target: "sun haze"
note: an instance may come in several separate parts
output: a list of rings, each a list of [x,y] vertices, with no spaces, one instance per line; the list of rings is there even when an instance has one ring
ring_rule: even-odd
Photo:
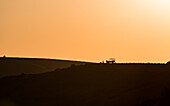
[[[165,62],[170,60],[170,41],[170,1],[168,0],[0,0],[0,55],[24,57],[45,57],[65,59],[96,61],[101,61],[109,58],[110,57],[115,57],[120,62]]]

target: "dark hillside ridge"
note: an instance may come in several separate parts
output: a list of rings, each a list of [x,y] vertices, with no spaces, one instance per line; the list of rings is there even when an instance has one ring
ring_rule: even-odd
[[[35,58],[23,58],[7,57],[1,57],[0,60],[0,78],[3,77],[8,76],[12,76],[21,74],[25,73],[23,74],[33,74],[42,73],[46,72],[53,71],[57,68],[65,68],[69,67],[73,64],[76,65],[80,65],[90,63],[88,62],[75,61],[67,60],[51,59]]]
[[[0,57],[0,59],[14,59],[27,60],[43,60],[56,61],[63,61],[72,62],[85,63],[91,63],[93,62],[80,61],[70,60],[56,59],[40,58],[29,58],[15,57]]]
[[[23,74],[18,76],[8,77],[0,79],[0,105],[3,103],[11,103],[15,104],[19,106],[170,106],[170,65],[131,65],[125,65],[95,64],[85,64],[87,65],[72,66],[67,68],[61,69],[57,69],[54,71],[40,74],[28,75]]]

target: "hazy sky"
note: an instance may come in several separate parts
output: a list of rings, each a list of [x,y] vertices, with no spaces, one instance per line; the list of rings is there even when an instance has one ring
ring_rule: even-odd
[[[129,61],[134,62],[165,62],[170,60],[170,0],[0,0],[0,56],[6,55],[8,56],[31,57],[41,57],[79,60],[100,61],[107,59],[114,56],[118,62],[125,62]]]

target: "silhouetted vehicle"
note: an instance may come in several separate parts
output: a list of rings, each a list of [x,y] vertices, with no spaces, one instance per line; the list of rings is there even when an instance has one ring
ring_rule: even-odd
[[[115,63],[115,58],[109,58],[111,59],[107,60],[106,61],[107,64],[111,64]]]

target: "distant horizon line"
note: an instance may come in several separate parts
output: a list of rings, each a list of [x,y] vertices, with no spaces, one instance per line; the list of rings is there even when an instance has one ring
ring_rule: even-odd
[[[6,55],[0,57],[0,59],[1,59],[5,57],[5,58],[9,58],[13,59],[11,58],[15,59],[13,58],[24,59],[38,59],[42,60],[40,59],[44,60],[42,59],[49,60],[54,60],[69,61],[81,62],[92,63],[101,63],[102,61],[103,60],[99,61],[95,61],[83,60],[69,59],[66,59],[62,58],[64,59],[59,58],[55,58],[45,57],[34,57],[20,56],[22,57],[18,56],[4,56]],[[114,62],[117,63],[125,63],[129,64],[134,63],[140,63],[138,64],[143,63],[147,64],[145,63],[157,64],[162,63],[160,64],[165,63],[165,64],[170,61],[162,62],[158,62],[144,61],[146,62],[142,61],[141,62],[139,61],[122,61],[120,62]],[[104,60],[105,61],[108,59]]]
[[[53,58],[41,57],[24,57],[10,56],[1,56],[0,59],[4,58],[11,59],[31,59],[44,60],[55,60],[66,61],[79,62],[93,63],[95,62],[84,61],[82,60],[74,60],[72,59],[73,60],[69,59]]]

